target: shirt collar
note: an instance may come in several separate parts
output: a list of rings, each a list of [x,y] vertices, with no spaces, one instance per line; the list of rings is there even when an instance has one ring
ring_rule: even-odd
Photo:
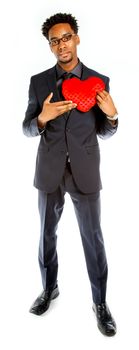
[[[78,63],[70,73],[71,73],[79,78],[81,78],[82,70],[82,64],[78,58]],[[59,80],[66,71],[65,71],[57,62],[56,67],[57,80]]]

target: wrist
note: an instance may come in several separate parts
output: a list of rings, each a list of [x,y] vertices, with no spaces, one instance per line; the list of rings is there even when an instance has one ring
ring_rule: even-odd
[[[109,116],[110,115],[106,115],[107,119],[112,120],[110,121],[114,121],[118,119],[118,113],[116,109],[116,112],[114,114]]]
[[[45,119],[43,118],[41,112],[37,119],[38,127],[40,128],[44,128],[47,122],[43,120]]]

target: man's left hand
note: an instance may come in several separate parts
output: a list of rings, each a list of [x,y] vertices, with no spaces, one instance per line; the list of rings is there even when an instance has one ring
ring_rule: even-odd
[[[104,90],[102,91],[97,93],[96,100],[97,98],[97,104],[102,111],[107,115],[111,117],[113,117],[117,112],[117,111],[111,96],[110,95],[106,90]]]

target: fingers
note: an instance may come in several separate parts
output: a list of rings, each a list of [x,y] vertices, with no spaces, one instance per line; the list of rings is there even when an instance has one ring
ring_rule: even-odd
[[[72,101],[68,100],[70,101],[65,100],[63,101],[59,101],[54,103],[56,107],[57,106],[63,106],[67,105],[72,104]]]
[[[102,91],[97,93],[96,97],[97,101],[101,103],[101,102],[106,101],[108,100],[109,94],[109,93],[104,90]]]
[[[49,103],[53,95],[53,92],[51,92],[47,97],[44,102],[47,103]]]
[[[59,106],[61,105],[57,106],[57,109],[60,113],[61,114],[66,112],[77,107],[77,104],[71,102],[65,105]]]
[[[70,100],[65,100],[63,101],[53,102],[53,105],[56,106],[63,106],[67,105],[72,104],[72,101]],[[53,95],[53,92],[51,92],[47,97],[44,102],[46,104],[50,103],[51,100]]]
[[[99,107],[100,109],[101,107],[101,103],[99,102],[97,102],[97,104]]]
[[[102,91],[105,96],[108,96],[110,94],[105,90]]]
[[[103,98],[102,100],[102,96],[101,98],[98,94],[96,97],[96,98],[98,102],[102,102]]]
[[[98,92],[96,97],[98,97],[98,96],[102,98],[102,99],[106,99],[108,97],[109,93],[104,90],[102,91],[100,91]]]

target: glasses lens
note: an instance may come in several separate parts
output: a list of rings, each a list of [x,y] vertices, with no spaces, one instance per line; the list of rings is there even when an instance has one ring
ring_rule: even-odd
[[[55,46],[58,45],[58,41],[59,40],[56,39],[52,40],[49,42],[51,46]]]
[[[70,40],[72,36],[72,34],[65,34],[67,35],[63,36],[62,41],[65,42]]]

